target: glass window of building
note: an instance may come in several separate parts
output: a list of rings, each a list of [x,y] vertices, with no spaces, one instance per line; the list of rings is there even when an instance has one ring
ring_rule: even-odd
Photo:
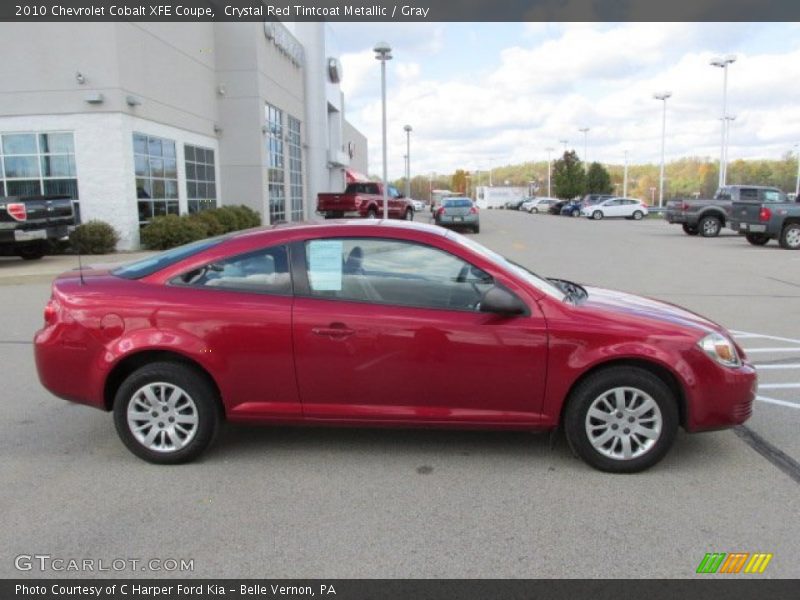
[[[303,184],[302,161],[301,130],[301,121],[289,115],[288,122],[289,177],[289,194],[291,210],[291,221],[298,221],[303,220],[304,216],[303,203]]]
[[[283,132],[284,128],[283,121],[283,111],[267,103],[266,112],[268,171],[268,181],[269,213],[270,223],[286,220],[285,166],[284,143]]]
[[[214,149],[184,144],[188,213],[195,213],[207,209],[216,208],[217,202]]]
[[[177,165],[175,142],[176,141],[138,133],[133,133],[134,164],[140,226],[146,225],[152,217],[170,214],[179,214]]]
[[[48,132],[46,133],[3,133],[0,142],[0,195],[5,196],[63,195],[72,198],[78,218],[80,213],[73,132]]]

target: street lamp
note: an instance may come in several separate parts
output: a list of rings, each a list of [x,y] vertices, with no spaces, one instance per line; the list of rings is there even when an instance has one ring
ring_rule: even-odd
[[[406,169],[406,187],[405,194],[406,198],[411,198],[410,170],[410,134],[412,130],[412,126],[408,125],[403,126],[407,136],[407,151],[406,158],[407,156]]]
[[[548,197],[552,197],[551,188],[551,167],[552,163],[551,158],[551,153],[555,150],[551,147],[545,148],[548,156]]]
[[[584,158],[585,168],[588,169],[588,159],[587,152],[588,154],[587,146],[588,132],[590,129],[589,127],[585,127],[578,130],[584,134]]]
[[[666,101],[673,93],[666,91],[664,92],[656,93],[652,96],[656,99],[663,101],[662,130],[661,157],[659,184],[659,207],[663,206],[664,177],[665,165],[665,143],[666,121]]]
[[[736,61],[736,55],[725,55],[727,56],[713,58],[710,62],[711,66],[722,68],[724,73],[723,82],[722,125],[721,142],[721,149],[719,175],[719,187],[723,187],[726,182],[726,132],[728,124],[727,119],[727,94],[728,66]]]
[[[375,58],[381,62],[381,84],[382,106],[382,150],[383,172],[383,218],[388,220],[388,186],[387,151],[386,110],[386,61],[392,60],[391,47],[385,42],[378,42],[373,49],[376,54]]]
[[[736,119],[736,115],[728,115],[723,119],[721,119],[723,122],[725,134],[724,151],[724,168],[722,172],[722,185],[725,185],[727,181],[727,173],[728,157],[730,134],[731,122]]]
[[[624,152],[624,167],[623,190],[623,197],[627,197],[628,175],[628,152],[626,149]]]
[[[656,188],[654,187],[650,187],[651,197],[651,206],[655,204],[655,194]]]

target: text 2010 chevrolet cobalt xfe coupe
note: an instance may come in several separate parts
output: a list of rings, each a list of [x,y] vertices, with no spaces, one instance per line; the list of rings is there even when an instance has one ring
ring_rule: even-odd
[[[573,450],[592,466],[606,471],[633,472],[652,466],[668,452],[679,426],[693,432],[739,425],[751,415],[756,373],[723,327],[679,307],[628,294],[542,278],[462,236],[436,227],[407,223],[344,221],[334,223],[286,225],[197,242],[112,270],[95,269],[66,273],[56,279],[35,344],[37,369],[44,387],[63,398],[113,412],[118,435],[133,454],[156,463],[177,463],[194,459],[210,444],[221,421],[368,426],[410,426],[546,430],[562,426]]]

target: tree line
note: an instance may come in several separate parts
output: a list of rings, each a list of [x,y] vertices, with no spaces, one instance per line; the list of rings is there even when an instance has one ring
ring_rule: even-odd
[[[553,162],[551,176],[552,195],[562,198],[570,198],[587,193],[610,193],[623,194],[624,165],[591,163],[586,167],[574,150],[567,151]],[[718,187],[719,163],[707,157],[686,157],[667,163],[665,169],[664,200],[712,196]],[[735,160],[728,164],[727,184],[774,185],[785,191],[794,192],[796,183],[798,154],[787,152],[780,160]],[[484,171],[471,173],[463,168],[451,174],[436,174],[425,176],[416,176],[411,179],[411,196],[416,199],[429,200],[431,189],[449,189],[458,193],[474,195],[474,188],[479,184],[488,186],[488,174]],[[538,187],[538,195],[547,195],[547,161],[535,161],[495,167],[492,172],[493,185],[527,186],[534,181]],[[657,203],[660,166],[656,164],[633,164],[628,167],[628,196]],[[394,182],[398,189],[404,190],[404,178]]]

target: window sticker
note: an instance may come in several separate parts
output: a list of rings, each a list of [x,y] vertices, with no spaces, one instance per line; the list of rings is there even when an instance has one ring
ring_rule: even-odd
[[[311,288],[315,291],[342,291],[342,277],[343,265],[342,261],[343,245],[342,240],[318,240],[309,242],[309,276]]]

